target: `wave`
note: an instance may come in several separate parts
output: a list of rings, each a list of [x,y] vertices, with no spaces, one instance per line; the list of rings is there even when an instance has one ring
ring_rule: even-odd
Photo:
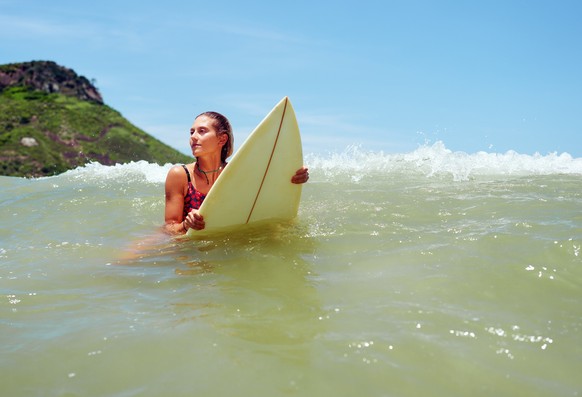
[[[158,184],[165,181],[166,175],[173,164],[168,163],[162,166],[142,160],[123,164],[118,164],[111,166],[104,166],[97,162],[93,162],[69,171],[57,176],[48,178],[62,178],[70,180],[81,180],[87,182],[98,180],[101,181],[133,181],[141,183],[147,183]]]
[[[380,174],[386,175],[391,173],[417,175],[428,177],[449,177],[456,181],[469,180],[478,176],[507,176],[552,175],[564,174],[571,175],[582,175],[582,158],[573,158],[569,153],[541,155],[537,153],[532,156],[511,151],[500,153],[479,152],[471,154],[447,149],[443,142],[439,141],[432,144],[426,144],[409,153],[391,154],[364,150],[359,146],[349,146],[340,152],[333,152],[325,154],[311,153],[305,155],[305,162],[316,179],[318,174],[325,179],[340,179],[344,182],[347,175],[354,183],[366,177],[374,177]],[[54,179],[106,183],[118,181],[158,184],[163,183],[172,164],[166,164],[162,166],[144,161],[106,166],[94,162],[56,176],[41,179]]]
[[[306,163],[312,169],[321,170],[329,176],[344,174],[360,175],[351,179],[356,181],[364,176],[391,173],[411,173],[429,177],[438,176],[450,176],[457,181],[470,179],[476,176],[515,176],[538,175],[571,174],[582,174],[582,158],[573,158],[569,153],[541,155],[537,153],[533,155],[520,154],[514,151],[503,153],[478,152],[473,154],[462,152],[454,152],[446,148],[444,142],[438,141],[433,144],[426,144],[409,153],[401,154],[386,154],[382,152],[365,151],[359,146],[350,146],[340,153],[331,153],[326,156],[316,155],[306,155]]]

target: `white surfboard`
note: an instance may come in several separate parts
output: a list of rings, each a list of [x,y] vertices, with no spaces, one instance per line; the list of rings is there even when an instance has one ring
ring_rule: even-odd
[[[232,158],[211,189],[200,208],[200,212],[206,222],[204,232],[270,220],[288,220],[296,218],[303,186],[291,183],[291,177],[303,164],[302,148],[300,134],[294,110],[288,98],[284,97],[254,130]],[[188,232],[195,235],[197,231]]]

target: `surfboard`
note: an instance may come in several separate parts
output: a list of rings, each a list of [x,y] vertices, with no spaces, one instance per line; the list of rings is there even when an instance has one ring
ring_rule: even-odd
[[[297,215],[302,189],[301,185],[291,183],[291,177],[303,164],[302,147],[300,133],[294,110],[287,96],[280,101],[252,132],[234,155],[209,192],[200,208],[200,212],[205,221],[205,232],[270,220],[291,220]],[[192,230],[188,234],[195,234],[200,232]]]

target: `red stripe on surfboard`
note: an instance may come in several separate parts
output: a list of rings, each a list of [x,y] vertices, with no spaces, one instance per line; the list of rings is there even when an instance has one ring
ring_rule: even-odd
[[[274,153],[275,149],[276,149],[283,122],[285,117],[287,104],[288,102],[288,98],[285,98],[285,102],[283,112],[278,130],[276,137],[270,157],[266,168],[259,188],[251,209],[247,218],[246,223],[248,224],[253,213],[256,204],[260,194],[270,166]]]

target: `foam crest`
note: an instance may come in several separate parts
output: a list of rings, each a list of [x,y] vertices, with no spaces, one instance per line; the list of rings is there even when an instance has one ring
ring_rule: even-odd
[[[80,179],[86,181],[94,180],[107,181],[143,181],[156,184],[164,182],[168,171],[172,166],[172,164],[166,164],[162,166],[154,163],[150,163],[146,161],[139,161],[123,164],[118,164],[111,166],[105,166],[95,162],[90,163],[67,172],[61,176],[65,178]]]
[[[325,179],[341,178],[344,182],[346,177],[355,182],[367,177],[372,177],[382,174],[396,173],[432,177],[443,176],[458,181],[467,180],[479,176],[522,176],[533,175],[582,174],[582,158],[573,158],[569,153],[542,155],[538,153],[531,155],[522,154],[512,151],[501,153],[478,152],[471,154],[463,152],[454,152],[446,148],[443,142],[438,141],[432,144],[426,144],[409,153],[389,154],[382,152],[367,151],[358,146],[349,146],[344,151],[325,154],[306,154],[304,162],[313,173],[319,173]],[[98,163],[91,163],[51,178],[60,178],[86,181],[121,182],[143,182],[155,184],[163,183],[172,164],[166,164],[162,166],[144,161],[138,161],[125,164],[119,164],[112,166],[104,166]]]
[[[439,141],[432,144],[425,144],[412,152],[403,154],[386,154],[382,152],[374,152],[366,151],[358,146],[350,146],[340,153],[331,153],[326,156],[313,154],[307,155],[305,163],[313,170],[319,170],[329,177],[350,175],[351,180],[357,181],[365,176],[371,176],[387,172],[406,173],[429,176],[452,176],[454,180],[466,180],[476,176],[515,176],[538,175],[567,174],[582,174],[582,158],[574,158],[567,153],[542,155],[538,153],[532,155],[520,154],[514,151],[503,153],[478,152],[473,154],[462,152],[454,152],[446,148],[445,144]]]

